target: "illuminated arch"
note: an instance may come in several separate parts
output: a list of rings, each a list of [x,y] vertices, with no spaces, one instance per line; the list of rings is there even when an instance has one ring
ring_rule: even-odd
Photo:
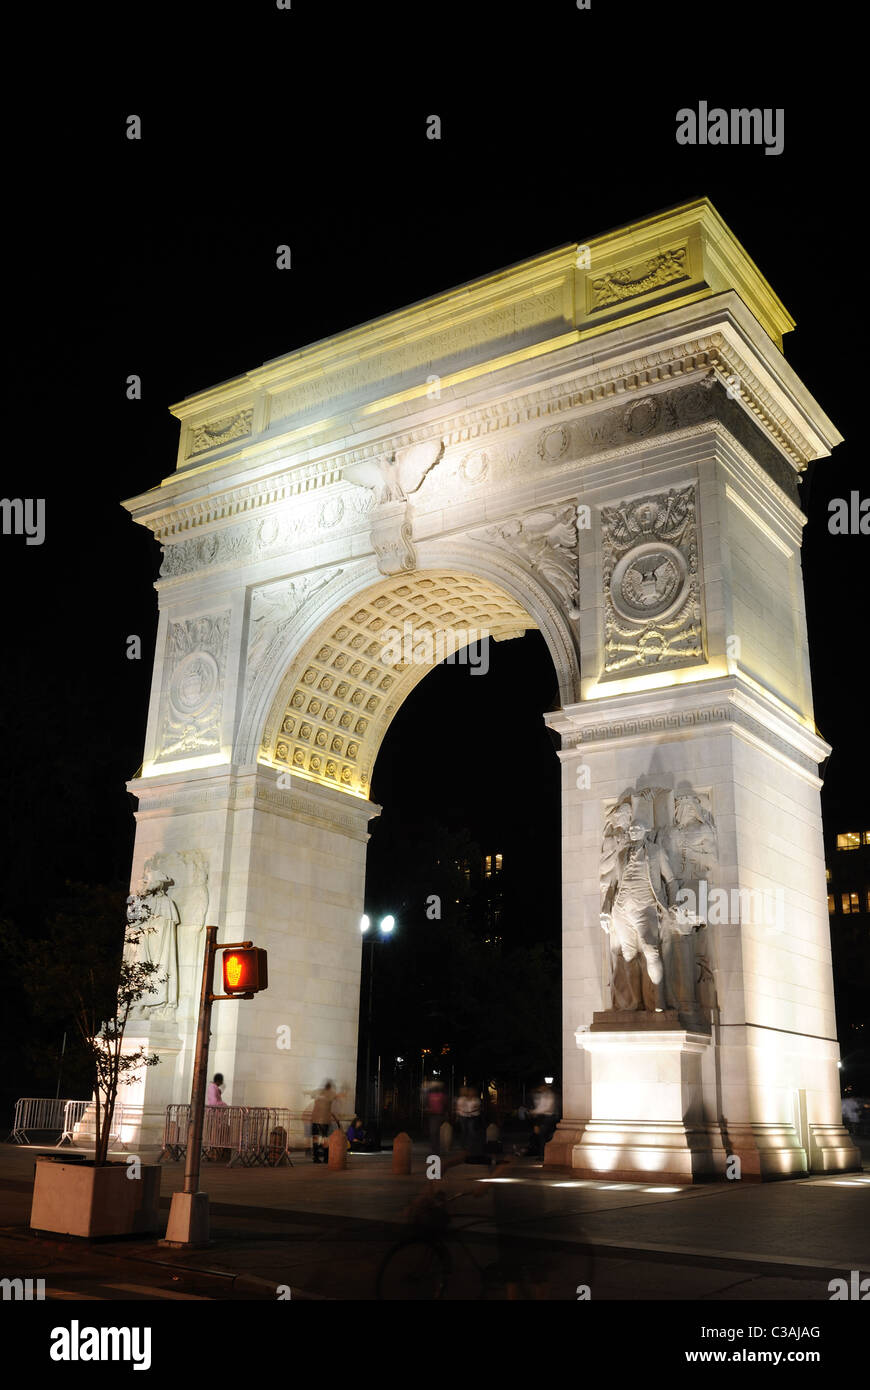
[[[380,744],[398,708],[433,665],[484,634],[503,641],[534,628],[541,629],[556,667],[562,700],[574,700],[580,682],[573,633],[555,601],[517,564],[497,551],[482,546],[464,553],[448,545],[429,548],[426,568],[385,578],[367,561],[313,597],[287,632],[285,643],[254,685],[239,734],[239,757],[247,763],[255,760],[359,798],[368,798],[372,771]]]

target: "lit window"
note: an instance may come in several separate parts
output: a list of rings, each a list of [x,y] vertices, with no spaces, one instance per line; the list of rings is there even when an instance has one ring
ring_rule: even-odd
[[[860,832],[848,832],[837,835],[837,850],[851,850],[860,847],[862,840],[862,836]],[[864,843],[870,843],[866,838]]]
[[[829,914],[835,914],[835,899],[833,894],[828,894],[828,908]]]
[[[864,831],[863,834],[863,841],[864,845],[870,845],[870,831]]]
[[[832,875],[831,874],[831,870],[826,868],[826,881],[830,883]]]
[[[858,892],[850,892],[841,894],[841,900],[842,912],[845,914],[860,912],[859,897]]]
[[[484,874],[486,878],[490,878],[492,876],[493,868],[493,855],[486,855],[484,861]]]
[[[502,870],[502,865],[503,857],[501,853],[497,853],[495,856],[495,868],[497,872]]]

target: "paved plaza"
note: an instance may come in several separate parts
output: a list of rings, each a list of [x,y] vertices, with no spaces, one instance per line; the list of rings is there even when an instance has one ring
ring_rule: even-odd
[[[460,1163],[448,1170],[441,1187],[452,1198],[448,1242],[452,1267],[445,1297],[457,1300],[508,1297],[491,1272],[499,1269],[507,1241],[523,1266],[526,1296],[544,1299],[827,1300],[829,1280],[858,1270],[870,1275],[870,1145],[864,1140],[864,1172],[770,1183],[715,1183],[681,1187],[653,1182],[577,1181],[569,1172],[541,1168],[533,1160],[517,1159],[499,1182],[486,1181],[487,1169]],[[30,1275],[44,1277],[48,1299],[276,1299],[280,1288],[293,1299],[374,1300],[377,1272],[385,1255],[409,1229],[403,1215],[410,1201],[433,1188],[425,1176],[425,1146],[415,1144],[411,1176],[393,1176],[390,1153],[350,1156],[347,1171],[332,1171],[296,1154],[293,1168],[203,1166],[202,1187],[209,1192],[212,1240],[207,1250],[168,1250],[155,1239],[87,1244],[64,1238],[37,1239],[28,1230],[35,1150],[4,1145],[0,1147],[0,1259],[5,1277]],[[182,1164],[163,1164],[161,1210],[167,1214],[171,1195],[183,1186]]]

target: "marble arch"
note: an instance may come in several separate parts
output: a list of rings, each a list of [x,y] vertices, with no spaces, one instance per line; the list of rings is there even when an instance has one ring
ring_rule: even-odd
[[[312,662],[320,671],[317,684],[336,669],[335,662],[345,656],[341,672],[351,684],[336,716],[338,728],[356,732],[363,746],[352,762],[363,761],[369,777],[382,737],[394,712],[430,668],[424,664],[403,665],[398,672],[380,657],[386,631],[411,621],[415,632],[430,627],[444,634],[444,656],[454,653],[464,632],[488,632],[497,642],[539,628],[553,657],[562,700],[572,700],[579,691],[579,661],[573,625],[535,578],[493,547],[492,552],[449,544],[421,547],[419,570],[385,578],[371,561],[358,564],[343,573],[327,572],[324,583],[287,623],[282,625],[280,599],[288,585],[277,581],[270,629],[279,631],[262,639],[265,651],[240,720],[238,738],[239,762],[266,761],[290,772],[296,764],[274,757],[284,719],[295,718],[291,702],[300,692],[305,667]],[[318,664],[318,650],[331,642],[337,649]],[[375,698],[380,709],[366,712],[358,698],[364,690],[366,705]],[[312,716],[322,731],[328,706]],[[361,607],[369,611],[365,625],[353,621]],[[341,725],[341,714],[357,713],[352,725]],[[364,679],[376,666],[379,674],[375,684]],[[330,782],[305,767],[309,780]],[[336,640],[335,632],[349,623],[348,634]],[[366,670],[353,670],[367,651]],[[356,780],[344,784],[363,795]],[[370,632],[369,625],[378,620],[381,628]],[[359,719],[365,719],[365,730],[356,729]],[[378,689],[384,680],[390,682],[385,692]],[[299,729],[283,730],[292,738]],[[334,784],[342,786],[340,770]],[[268,622],[268,606],[261,621]]]
[[[188,1097],[204,922],[253,937],[270,952],[270,989],[253,1004],[216,1008],[210,1065],[228,1076],[231,1102],[301,1108],[326,1074],[352,1091],[356,1068],[360,948],[371,768],[390,715],[428,668],[380,660],[386,622],[452,630],[486,625],[499,640],[537,626],[558,672],[561,707],[545,718],[561,740],[563,943],[563,1117],[546,1159],[582,1172],[690,1179],[721,1175],[734,1157],[748,1178],[853,1168],[859,1157],[842,1126],[818,769],[831,750],[814,726],[801,569],[800,473],[835,447],[841,436],[784,358],[783,339],[795,322],[706,198],[586,240],[564,246],[250,370],[173,406],[181,427],[176,470],[125,507],[164,547],[157,588],[160,617],[142,771],[128,786],[139,802],[132,882],[160,880],[167,930],[177,931],[178,1004],[142,1011],[129,1040],[158,1050],[162,1062],[144,1075],[135,1127],[142,1142],[159,1138],[165,1104]],[[775,920],[690,921],[661,906],[666,1007],[655,1013],[605,943],[600,921],[620,882],[629,822],[700,902],[709,888],[731,903],[777,901]],[[624,901],[613,920],[630,932]]]

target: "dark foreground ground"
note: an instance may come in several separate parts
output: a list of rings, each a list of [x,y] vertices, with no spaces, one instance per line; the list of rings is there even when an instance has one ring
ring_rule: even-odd
[[[452,1257],[447,1300],[507,1299],[506,1271],[520,1272],[522,1297],[560,1301],[594,1300],[830,1301],[829,1282],[857,1270],[870,1276],[870,1154],[865,1140],[865,1172],[766,1184],[726,1183],[680,1188],[647,1183],[580,1182],[521,1158],[509,1169],[510,1181],[482,1182],[487,1170],[462,1164],[450,1169],[443,1182],[452,1215],[447,1242]],[[168,1250],[154,1239],[93,1244],[30,1235],[29,1218],[35,1151],[0,1144],[0,1276],[43,1278],[46,1300],[276,1300],[280,1285],[291,1299],[374,1300],[380,1262],[408,1229],[402,1215],[410,1201],[433,1186],[425,1178],[425,1147],[415,1147],[413,1175],[393,1177],[390,1154],[352,1156],[344,1173],[316,1167],[299,1154],[292,1169],[203,1167],[202,1186],[210,1195],[211,1245],[199,1251]],[[163,1164],[162,1211],[182,1184],[182,1165]]]

